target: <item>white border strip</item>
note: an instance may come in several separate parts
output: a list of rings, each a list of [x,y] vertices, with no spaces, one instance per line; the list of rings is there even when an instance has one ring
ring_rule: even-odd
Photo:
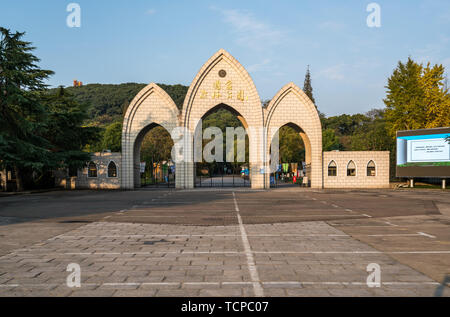
[[[233,192],[233,197],[235,208],[237,215],[240,231],[245,252],[247,259],[247,264],[251,279],[252,279],[254,292],[255,296],[260,297],[264,296],[264,292],[261,284],[255,262],[249,242],[246,231],[241,218],[234,190]]]

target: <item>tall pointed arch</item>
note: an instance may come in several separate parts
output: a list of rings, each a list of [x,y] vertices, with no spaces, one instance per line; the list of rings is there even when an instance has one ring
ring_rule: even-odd
[[[281,127],[291,122],[301,128],[300,135],[304,142],[308,177],[311,182],[311,187],[318,188],[322,188],[323,183],[322,156],[322,131],[320,119],[316,107],[305,93],[297,86],[291,82],[284,86],[272,99],[265,110],[264,123],[266,130],[266,137],[265,152],[268,158],[270,154],[270,143],[280,127]],[[266,177],[266,187],[268,187],[268,177]]]
[[[263,134],[258,132],[263,126],[263,112],[259,95],[249,74],[239,62],[225,50],[219,49],[201,68],[192,82],[185,98],[181,115],[181,125],[193,135],[201,119],[212,109],[221,103],[235,110],[241,116],[240,120],[246,123],[246,129],[249,136],[249,140],[251,175],[251,182],[252,188],[264,188],[264,182],[263,175],[259,172],[263,167],[262,158],[263,140]],[[194,186],[194,162],[187,161],[179,171],[183,173],[184,184],[179,183],[178,187],[190,188]]]
[[[170,133],[177,127],[179,115],[179,111],[175,104],[168,94],[155,83],[151,83],[142,89],[135,97],[130,104],[124,117],[122,132],[122,175],[121,180],[122,184],[122,188],[131,189],[139,184],[139,160],[140,146],[143,138],[150,129],[158,125],[163,127]]]
[[[251,126],[262,125],[262,110],[260,98],[252,79],[245,69],[233,56],[223,49],[220,49],[203,65],[193,80],[185,97],[182,112],[182,125],[190,129],[195,128],[195,124],[194,120],[199,118],[210,109],[221,103],[226,104],[242,114],[247,122]],[[221,85],[220,89],[215,89],[214,85],[219,81]],[[214,96],[214,92],[219,92],[220,96]],[[242,90],[243,94],[238,99],[238,95]],[[231,87],[226,86],[229,81],[231,81]],[[233,93],[229,99],[229,92]]]

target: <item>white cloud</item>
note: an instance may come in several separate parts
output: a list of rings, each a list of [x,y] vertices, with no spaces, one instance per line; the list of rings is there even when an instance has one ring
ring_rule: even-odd
[[[340,81],[344,80],[345,78],[343,70],[344,70],[345,66],[344,64],[339,64],[321,70],[318,74],[319,75],[331,80]]]
[[[341,30],[344,29],[345,25],[341,23],[333,21],[324,21],[318,25],[320,29],[335,31]]]
[[[251,65],[246,68],[248,72],[257,72],[263,70],[265,70],[270,63],[271,61],[271,60],[267,58],[262,61],[262,62]]]
[[[426,65],[428,62],[435,63],[442,63],[445,65],[446,58],[448,53],[448,45],[450,41],[450,37],[445,35],[441,35],[438,41],[426,44],[424,47],[413,50],[412,56],[417,62],[422,63]],[[444,60],[444,62],[441,61]]]
[[[223,21],[231,26],[233,31],[236,35],[236,40],[238,44],[257,50],[264,50],[277,45],[286,40],[286,32],[258,19],[250,12],[233,9],[227,10],[211,7],[212,10],[220,12],[223,17]]]

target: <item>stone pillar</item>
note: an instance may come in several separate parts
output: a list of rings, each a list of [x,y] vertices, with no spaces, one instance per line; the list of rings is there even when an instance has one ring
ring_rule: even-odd
[[[442,179],[442,189],[446,189],[446,179],[444,179],[446,178]]]
[[[414,180],[412,177],[410,180],[410,188],[413,188],[414,186]]]
[[[250,173],[251,184],[251,188],[254,189],[264,189],[264,177],[265,173],[264,168],[264,164],[260,163],[250,163],[249,173]]]
[[[178,189],[190,189],[194,188],[195,184],[194,185],[195,177],[195,163],[191,162],[178,162],[180,163],[176,163],[176,182],[175,187]]]

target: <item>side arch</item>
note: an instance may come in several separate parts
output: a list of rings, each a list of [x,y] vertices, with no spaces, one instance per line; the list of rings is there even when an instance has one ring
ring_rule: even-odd
[[[320,119],[316,107],[305,93],[292,82],[282,88],[269,103],[265,112],[264,125],[266,131],[265,154],[267,158],[270,156],[269,150],[272,139],[279,129],[281,127],[287,124],[292,123],[298,126],[303,130],[300,133],[305,145],[305,159],[307,164],[310,164],[310,175],[311,187],[316,188],[323,188],[322,147],[322,129]],[[266,174],[265,183],[266,188],[270,187],[268,174]],[[267,163],[266,168],[269,168]]]
[[[170,133],[177,127],[179,115],[179,111],[175,104],[168,94],[155,83],[151,83],[142,89],[133,99],[128,108],[124,117],[122,132],[122,162],[121,187],[125,189],[132,189],[140,184],[139,174],[140,152],[140,147],[142,140],[146,133],[153,127],[159,125],[163,127]]]
[[[224,104],[233,109],[240,114],[239,120],[246,123],[246,128],[249,138],[251,188],[264,188],[264,176],[259,172],[263,167],[263,136],[261,132],[263,125],[263,111],[259,95],[249,74],[239,62],[225,50],[221,49],[210,58],[202,67],[192,82],[185,98],[181,115],[181,125],[193,136],[199,121],[205,114],[218,105]],[[184,184],[178,183],[176,187],[190,188],[194,187],[194,161],[189,158],[183,165],[183,177],[177,178],[177,182],[184,180]]]

